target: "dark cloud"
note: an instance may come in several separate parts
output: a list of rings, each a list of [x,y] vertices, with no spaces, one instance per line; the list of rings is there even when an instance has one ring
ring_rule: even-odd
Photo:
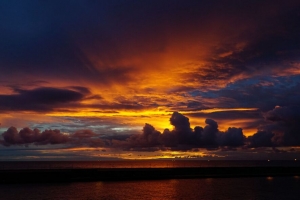
[[[273,109],[263,114],[268,123],[259,127],[259,131],[249,138],[250,146],[300,146],[300,127],[299,123],[300,119],[300,110],[299,106],[282,107],[278,106]]]
[[[69,103],[78,102],[84,99],[86,95],[90,93],[88,89],[83,87],[77,88],[79,87],[73,87],[73,90],[69,89],[65,89],[48,87],[42,87],[40,88],[36,88],[31,90],[27,90],[16,88],[14,90],[15,94],[5,95],[0,95],[0,110],[7,111],[5,110],[26,111],[49,111],[54,109],[58,107],[65,106]]]
[[[218,141],[217,141],[219,145],[223,146],[227,146],[232,147],[240,146],[244,145],[245,139],[246,139],[241,128],[230,127],[223,133],[219,133],[218,136]]]
[[[174,126],[174,130],[181,133],[184,132],[190,132],[191,130],[189,120],[190,119],[181,114],[177,112],[174,112],[171,117],[170,120],[170,124]]]
[[[45,130],[41,132],[39,129],[31,129],[27,127],[24,128],[19,131],[14,127],[10,127],[9,129],[2,134],[3,140],[0,140],[0,143],[5,146],[18,145],[23,145],[27,146],[31,144],[38,145],[45,145],[52,144],[50,145],[59,144],[65,144],[71,146],[84,146],[97,147],[105,145],[103,141],[97,134],[90,130],[79,130],[74,133],[70,134],[66,134],[57,129],[53,130],[49,129],[50,130]]]
[[[42,140],[39,138],[41,135],[39,130],[38,129],[34,129],[32,130],[27,127],[20,130],[19,135],[23,142],[26,143],[33,143],[37,141],[38,141]],[[6,142],[8,138],[4,138],[9,135],[7,134],[3,134],[4,139],[6,139]],[[14,129],[16,128],[12,127],[10,127]],[[17,136],[16,136],[17,138],[19,137]],[[13,130],[16,131],[18,130]]]
[[[96,135],[93,131],[89,130],[78,130],[80,131],[76,131],[72,136],[74,138],[80,138],[78,139],[86,138],[95,137]]]
[[[3,139],[2,144],[6,146],[15,145],[24,145],[33,144],[37,145],[58,144],[63,144],[68,142],[69,138],[68,136],[62,133],[58,130],[46,130],[42,132],[41,132],[37,129],[32,130],[29,128],[24,128],[18,132],[16,128],[14,127],[10,127],[9,129],[2,134]]]
[[[203,139],[204,144],[211,145],[216,145],[216,141],[217,133],[219,132],[218,127],[218,126],[217,122],[211,119],[206,119],[205,122],[207,124],[204,128],[202,136],[202,141]]]
[[[194,135],[191,128],[190,127],[189,118],[177,112],[174,112],[171,117],[170,120],[170,124],[174,126],[174,130],[173,131],[176,136],[177,134],[178,140],[179,142],[183,144],[189,144],[191,140],[192,140]]]
[[[123,137],[115,136],[110,138],[106,137],[110,142],[106,141],[111,146],[117,148],[121,148],[129,150],[133,149],[138,150],[136,149],[141,149],[158,148],[156,147],[160,145],[160,137],[161,133],[155,129],[152,125],[146,123],[144,127],[143,126],[142,134],[135,134],[128,136]]]
[[[68,140],[68,136],[65,135],[58,130],[44,130],[37,139],[36,144],[38,145],[55,144],[62,144],[67,142]]]
[[[75,91],[62,89],[54,88],[36,88],[38,89],[31,90],[27,90],[17,89],[15,90],[21,98],[24,97],[24,99],[28,99],[34,102],[34,103],[43,104],[52,104],[63,103],[81,100],[83,98],[83,94],[79,92]]]
[[[214,80],[217,76],[220,79],[227,80],[239,75],[243,76],[245,75],[250,76],[262,74],[268,74],[269,76],[270,71],[274,73],[278,73],[289,68],[293,68],[292,62],[299,62],[298,55],[300,51],[299,45],[300,43],[300,18],[299,14],[300,8],[300,3],[295,1],[290,1],[286,3],[280,2],[271,6],[265,2],[251,2],[251,5],[247,4],[249,6],[248,11],[240,15],[245,17],[248,15],[248,20],[241,17],[237,24],[244,20],[247,25],[239,29],[235,29],[235,33],[231,37],[220,40],[220,44],[213,50],[206,69],[200,68],[198,69],[207,72],[201,77],[197,77],[201,80],[206,81]],[[251,6],[259,5],[260,9]],[[233,24],[228,25],[232,28]],[[260,19],[256,21],[255,19]]]
[[[15,127],[10,127],[7,131],[2,134],[2,135],[4,139],[3,144],[9,146],[11,144],[22,144],[23,142],[19,134],[19,133]]]
[[[274,133],[276,135],[272,138],[272,142],[276,145],[285,146],[291,146],[295,145],[296,146],[300,145],[300,127],[299,123],[300,119],[300,106],[280,107],[279,106],[274,109],[265,113],[265,119],[271,122],[271,124],[261,127],[263,129]]]
[[[92,131],[88,129],[84,129],[86,130],[79,130],[72,134],[70,134],[69,139],[69,144],[73,145],[74,146],[86,146],[95,147],[104,146],[104,143],[102,139],[97,134]]]
[[[162,134],[160,139],[161,143],[167,147],[176,147],[180,141],[179,140],[178,136],[175,131],[170,131],[169,129],[165,129]]]
[[[205,99],[212,100],[223,99],[217,102],[212,106],[219,107],[250,107],[259,108],[260,110],[265,112],[273,108],[277,105],[286,106],[296,106],[300,104],[300,76],[296,75],[287,77],[272,77],[265,75],[267,76],[257,76],[233,82],[227,85],[223,88],[219,90],[215,90],[205,91],[196,90],[189,93],[193,96],[200,96]],[[223,113],[217,113],[214,117],[218,117]],[[256,112],[257,115],[256,118],[260,118],[260,113]],[[252,113],[252,117],[254,117],[255,112],[247,112],[250,114]],[[239,115],[243,115],[248,113],[243,113],[239,112]],[[222,114],[226,116],[227,112]],[[230,116],[234,113],[229,113]]]
[[[250,146],[253,147],[268,147],[273,146],[272,139],[274,136],[274,134],[270,132],[264,131],[258,131],[258,132],[248,138],[250,142]]]
[[[259,126],[258,130],[254,135],[247,137],[244,136],[241,128],[230,127],[225,132],[218,130],[218,123],[211,119],[206,119],[204,123],[208,124],[204,127],[196,126],[193,130],[190,128],[189,119],[178,112],[174,112],[170,119],[171,124],[175,127],[173,130],[166,129],[157,137],[159,145],[174,148],[180,146],[183,148],[200,147],[212,148],[213,147],[222,146],[237,147],[246,144],[250,147],[264,147],[287,146],[300,146],[300,135],[298,134],[300,131],[299,123],[300,119],[300,110],[298,106],[283,107],[277,106],[276,108],[264,113],[263,115],[266,121],[264,123],[260,120],[261,125]],[[255,122],[256,126],[260,123]]]
[[[161,133],[159,131],[155,130],[155,128],[149,124],[145,124],[145,125],[143,128],[143,133],[141,134],[132,135],[132,136],[125,140],[129,144],[130,148],[142,147],[146,148],[149,147],[154,147],[159,145],[159,137]]]
[[[299,106],[295,106],[285,107],[278,106],[271,110],[269,111],[264,114],[265,119],[269,121],[277,123],[277,122],[281,122],[287,125],[294,125],[300,122],[300,108]]]
[[[192,130],[190,127],[189,118],[175,111],[170,118],[170,123],[174,126],[174,130],[165,129],[162,133],[158,131],[152,126],[149,124],[145,124],[142,134],[135,134],[124,140],[112,140],[111,146],[120,147],[128,149],[134,149],[158,147],[161,149],[168,147],[172,148],[174,150],[187,150],[198,147],[211,148],[215,148],[219,146],[228,146],[235,147],[244,145],[245,136],[244,136],[241,128],[237,128],[233,127],[227,129],[229,130],[222,132],[218,131],[218,123],[211,119],[206,119],[206,124],[207,124],[204,128],[197,126]]]
[[[300,111],[299,107],[278,107],[265,113],[264,116],[268,123],[259,127],[258,131],[253,135],[246,138],[241,128],[229,127],[225,132],[218,130],[218,123],[212,119],[205,119],[206,127],[197,126],[193,129],[190,128],[189,118],[175,111],[170,118],[170,123],[174,126],[174,130],[165,129],[162,133],[158,131],[151,125],[146,123],[141,134],[121,135],[113,135],[107,136],[96,133],[88,129],[78,130],[71,134],[64,134],[57,130],[46,130],[41,132],[37,129],[24,128],[18,132],[15,127],[11,127],[2,134],[3,139],[0,143],[6,146],[15,145],[24,145],[33,144],[37,145],[56,144],[67,144],[73,146],[108,147],[117,148],[121,148],[125,150],[161,150],[168,149],[185,151],[195,148],[217,149],[221,147],[224,149],[230,149],[243,146],[246,147],[264,147],[289,146],[300,146],[299,125]]]

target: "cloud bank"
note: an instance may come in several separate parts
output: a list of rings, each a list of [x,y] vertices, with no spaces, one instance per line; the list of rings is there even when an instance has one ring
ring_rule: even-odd
[[[157,147],[161,149],[168,147],[175,149],[180,149],[185,150],[195,148],[208,148],[222,146],[227,146],[236,147],[244,145],[245,141],[245,136],[244,136],[241,128],[229,127],[225,132],[219,131],[217,122],[211,119],[205,119],[206,127],[197,126],[193,129],[190,127],[189,118],[175,111],[170,118],[170,123],[174,126],[174,130],[165,129],[162,133],[156,130],[153,126],[149,124],[145,124],[142,134],[136,134],[131,136],[124,141],[112,140],[112,146],[121,147],[128,149],[138,149],[152,147]]]
[[[42,132],[37,129],[24,128],[19,131],[14,127],[11,127],[2,134],[3,140],[0,140],[1,144],[5,146],[18,145],[27,145],[32,144],[36,145],[61,144],[72,146],[107,147],[112,148],[120,148],[124,150],[166,150],[164,149],[189,150],[195,148],[209,148],[228,147],[232,148],[241,147],[269,147],[292,146],[300,146],[300,127],[299,123],[300,117],[300,107],[277,107],[265,113],[264,116],[267,124],[260,126],[254,135],[247,137],[243,134],[242,128],[230,127],[224,131],[219,131],[218,124],[214,119],[205,119],[205,127],[197,126],[191,129],[189,118],[178,112],[174,112],[170,118],[170,124],[174,126],[172,130],[166,129],[162,132],[158,131],[151,125],[146,123],[140,134],[134,134],[120,137],[119,135],[101,135],[87,129],[79,130],[73,133],[63,133],[58,130],[46,130]]]
[[[58,130],[46,130],[42,132],[39,131],[41,130],[35,129],[33,130],[27,127],[22,129],[19,131],[14,127],[10,127],[9,129],[2,134],[3,140],[1,143],[6,146],[15,145],[21,145],[26,144],[24,145],[33,144],[37,145],[56,144],[64,144],[68,142],[69,141],[69,137]]]

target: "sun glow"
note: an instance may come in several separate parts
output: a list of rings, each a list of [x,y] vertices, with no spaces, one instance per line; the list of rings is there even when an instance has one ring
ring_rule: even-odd
[[[70,152],[75,153],[77,152],[86,153],[95,158],[99,157],[100,158],[114,158],[121,159],[138,160],[161,159],[194,159],[198,158],[200,159],[209,156],[213,157],[216,156],[212,153],[205,150],[196,149],[193,151],[173,151],[169,150],[161,151],[150,152],[130,151],[123,151],[114,149],[97,147],[78,147],[74,148],[69,148],[57,150],[52,149],[50,150],[37,150],[45,154],[50,153],[56,153],[58,154],[66,152]]]
[[[166,129],[172,130],[173,128],[169,121],[171,114],[172,116],[173,111],[169,111],[164,108],[158,108],[158,109],[135,111],[127,111],[125,110],[111,111],[88,109],[75,110],[71,112],[57,112],[47,113],[46,116],[57,117],[73,117],[88,118],[92,117],[101,118],[107,118],[112,120],[121,124],[125,124],[136,127],[143,127],[146,122],[152,125],[158,130],[162,132],[165,128]],[[227,130],[228,127],[239,127],[244,129],[244,135],[250,135],[256,132],[256,128],[244,128],[243,127],[254,120],[251,119],[228,119],[224,120],[218,120],[220,130],[223,131]],[[215,109],[210,109],[194,111],[178,111],[181,113],[186,115],[200,113],[205,113],[203,114],[218,112],[243,111],[256,111],[258,108],[213,108]],[[206,117],[197,117],[189,116],[191,125],[191,129],[196,126],[205,126],[205,121]]]
[[[65,111],[60,112],[58,111],[45,114],[48,116],[65,116],[82,117],[86,116],[87,117],[98,117],[103,116],[107,117],[112,116],[130,116],[134,117],[134,116],[138,117],[145,116],[155,116],[170,115],[174,112],[173,111],[169,111],[158,108],[159,109],[152,110],[130,111],[119,110],[117,111],[107,111],[103,110],[87,109],[76,110],[69,112],[63,112]],[[258,109],[256,108],[214,108],[212,109],[207,109],[191,111],[178,110],[178,112],[182,113],[183,114],[206,113],[222,112],[235,111],[255,111]]]

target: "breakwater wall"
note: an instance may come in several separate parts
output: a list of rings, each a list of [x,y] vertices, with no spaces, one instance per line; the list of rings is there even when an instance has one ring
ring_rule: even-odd
[[[203,167],[191,168],[185,167],[183,168],[112,168],[90,169],[41,169],[7,170],[0,170],[0,183],[19,183],[42,182],[65,182],[88,181],[115,181],[138,180],[165,179],[199,178],[239,177],[280,176],[300,176],[300,167]]]

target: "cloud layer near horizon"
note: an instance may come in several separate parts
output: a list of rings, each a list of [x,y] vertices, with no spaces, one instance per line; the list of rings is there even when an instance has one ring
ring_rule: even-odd
[[[26,145],[33,144],[37,145],[58,144],[67,144],[73,146],[106,147],[115,148],[120,148],[124,150],[163,150],[169,148],[176,150],[188,150],[194,148],[207,148],[230,147],[238,147],[242,146],[249,147],[267,147],[290,146],[300,146],[299,125],[299,107],[278,107],[265,113],[265,119],[270,123],[262,127],[252,136],[246,137],[241,128],[230,127],[225,131],[218,130],[218,123],[212,119],[205,119],[206,127],[196,126],[193,130],[190,126],[189,118],[177,112],[173,113],[170,119],[170,123],[174,126],[173,130],[165,129],[162,133],[158,131],[151,125],[146,123],[141,134],[136,134],[128,135],[122,138],[119,136],[99,135],[90,130],[79,130],[73,133],[63,133],[58,130],[46,130],[42,132],[37,129],[32,130],[27,127],[22,129],[18,132],[15,127],[11,127],[2,134],[3,140],[0,140],[2,145],[6,146],[15,145]]]

